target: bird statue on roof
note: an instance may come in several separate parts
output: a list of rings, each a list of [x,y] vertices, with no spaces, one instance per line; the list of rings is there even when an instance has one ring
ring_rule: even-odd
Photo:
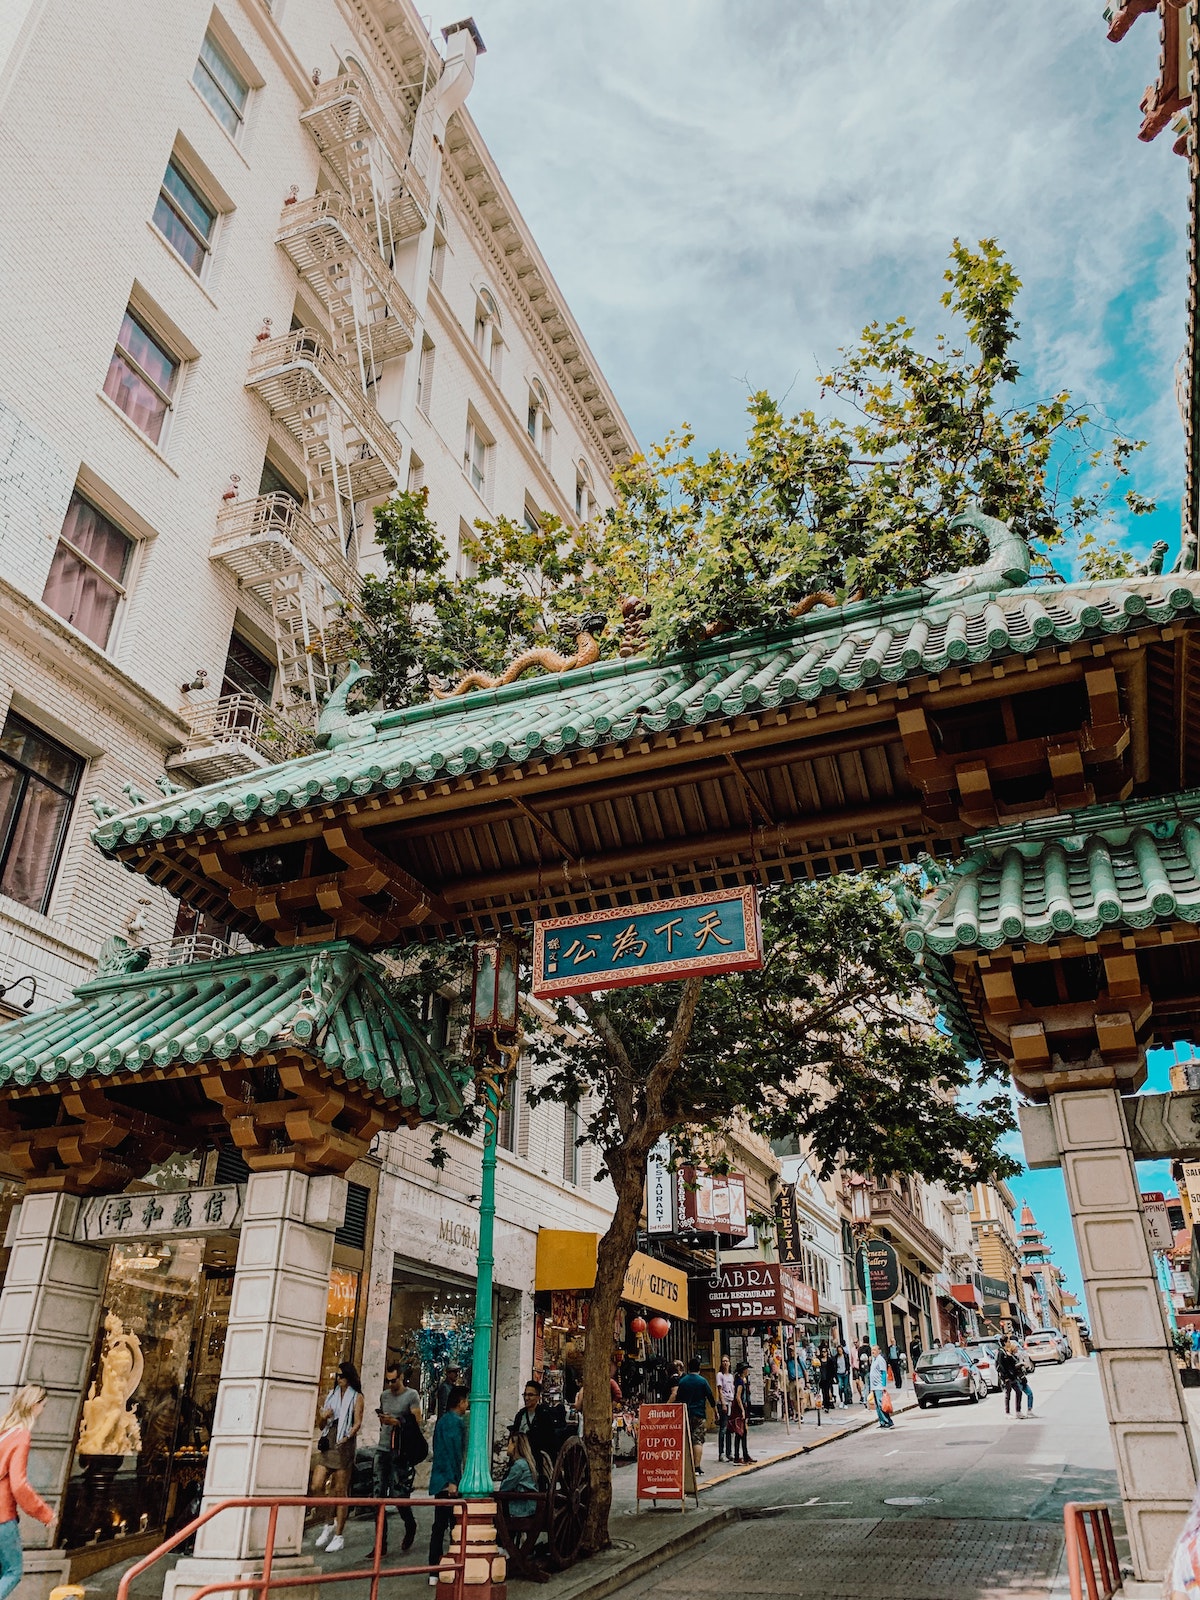
[[[973,529],[987,539],[988,555],[984,562],[955,572],[930,576],[922,586],[934,600],[963,598],[1024,586],[1028,579],[1031,561],[1029,545],[1024,536],[1009,523],[984,513],[976,503],[952,516],[947,526],[952,530]]]
[[[321,710],[315,734],[315,742],[319,748],[337,747],[351,739],[358,729],[368,733],[374,727],[368,715],[353,715],[348,709],[349,695],[358,683],[375,676],[369,669],[351,659],[345,675],[329,696]]]
[[[135,947],[130,945],[129,941],[119,935],[112,935],[101,944],[98,959],[98,976],[102,977],[117,974],[137,972],[146,969],[151,958],[151,951],[145,946]]]

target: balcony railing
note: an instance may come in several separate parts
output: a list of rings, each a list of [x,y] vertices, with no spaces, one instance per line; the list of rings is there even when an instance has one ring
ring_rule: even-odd
[[[921,1220],[898,1192],[889,1188],[878,1187],[873,1189],[871,1197],[872,1221],[878,1225],[891,1226],[902,1232],[931,1266],[940,1267],[944,1249],[943,1240]]]
[[[383,260],[347,197],[337,190],[325,190],[298,202],[285,204],[276,240],[294,264],[339,318],[344,307],[352,311],[359,330],[358,337],[376,363],[386,360],[412,349],[417,319],[416,309]],[[328,268],[351,257],[359,263],[365,276],[365,303],[351,304],[349,283],[339,289],[330,277]]]
[[[429,190],[408,157],[371,88],[359,74],[350,71],[321,85],[300,119],[348,192],[354,196],[369,164],[368,143],[376,143],[384,152],[395,177],[390,192],[381,197],[393,238],[402,239],[420,231],[428,221],[430,205]]]
[[[223,959],[233,953],[233,947],[225,941],[211,935],[192,934],[149,945],[151,959],[148,964],[151,968],[169,967]]]
[[[269,603],[270,585],[278,574],[297,565],[305,566],[344,600],[354,602],[361,590],[360,576],[332,539],[320,531],[295,499],[281,491],[241,501],[226,502],[217,516],[217,529],[209,556],[227,566],[245,586],[255,590]]]
[[[330,348],[321,333],[301,327],[281,337],[257,342],[251,356],[246,385],[257,391],[273,413],[279,416],[304,446],[309,447],[328,433],[312,408],[331,400],[342,414],[348,459],[342,464],[350,480],[351,496],[355,500],[386,492],[398,483],[400,447],[393,433],[365,397],[354,376]]]
[[[189,735],[183,750],[169,757],[166,764],[172,770],[183,772],[199,784],[223,781],[260,769],[280,757],[268,752],[264,737],[268,708],[253,695],[229,695],[185,707],[183,714],[189,725]]]

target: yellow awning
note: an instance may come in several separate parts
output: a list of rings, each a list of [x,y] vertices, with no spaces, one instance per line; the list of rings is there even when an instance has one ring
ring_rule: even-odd
[[[588,1290],[594,1286],[599,1238],[597,1233],[542,1228],[537,1236],[535,1286],[537,1290]],[[688,1282],[686,1273],[640,1252],[635,1252],[626,1273],[621,1298],[632,1304],[686,1319],[688,1315]]]

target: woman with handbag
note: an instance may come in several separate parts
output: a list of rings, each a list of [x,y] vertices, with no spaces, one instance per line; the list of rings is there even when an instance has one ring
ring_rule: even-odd
[[[351,1362],[344,1361],[338,1367],[334,1385],[322,1404],[317,1418],[322,1431],[318,1441],[312,1481],[312,1493],[316,1496],[325,1495],[327,1484],[335,1498],[348,1495],[354,1466],[358,1437],[364,1414],[364,1403],[359,1375]],[[321,1529],[316,1538],[317,1547],[334,1553],[344,1548],[344,1529],[349,1508],[343,1504],[337,1508],[334,1518]]]
[[[29,1384],[18,1390],[0,1424],[0,1600],[6,1600],[21,1581],[23,1574],[23,1554],[20,1536],[18,1509],[48,1525],[53,1521],[53,1511],[28,1484],[26,1473],[32,1426],[45,1407],[46,1391],[41,1385]]]
[[[747,1464],[754,1464],[754,1459],[748,1455],[747,1439],[750,1405],[749,1366],[743,1362],[738,1366],[734,1378],[733,1396],[728,1424],[732,1453],[730,1459],[736,1462],[740,1460]]]

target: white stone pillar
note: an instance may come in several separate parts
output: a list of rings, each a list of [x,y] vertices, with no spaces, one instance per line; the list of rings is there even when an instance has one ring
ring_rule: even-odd
[[[30,1483],[57,1512],[61,1511],[93,1352],[109,1258],[108,1247],[74,1243],[73,1234],[80,1203],[75,1196],[42,1192],[26,1196],[13,1214],[7,1238],[12,1252],[0,1299],[0,1412],[20,1386],[36,1382],[47,1389],[47,1405],[34,1430],[29,1465]],[[58,1524],[48,1527],[20,1513],[20,1531],[25,1550],[25,1574],[15,1600],[44,1600],[53,1587],[66,1581],[67,1559],[62,1550],[51,1548]]]
[[[1140,1204],[1139,1185],[1120,1094],[1116,1089],[1087,1089],[1053,1095],[1050,1104],[1083,1275],[1094,1346],[1097,1354],[1136,1578],[1146,1583],[1160,1579],[1194,1493],[1197,1469],[1184,1400]]]
[[[301,1496],[307,1494],[325,1330],[334,1234],[345,1218],[346,1181],[338,1176],[311,1177],[283,1171],[253,1174],[249,1177],[204,1489],[203,1508],[228,1498]],[[245,1509],[225,1512],[198,1531],[194,1556],[180,1560],[164,1585],[164,1600],[177,1600],[223,1577],[244,1577],[262,1571],[268,1512]],[[302,1561],[303,1510],[296,1508],[279,1513],[274,1559],[288,1569]]]

